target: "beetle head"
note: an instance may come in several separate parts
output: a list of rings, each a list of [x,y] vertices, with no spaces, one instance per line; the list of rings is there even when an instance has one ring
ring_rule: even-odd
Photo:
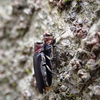
[[[43,42],[37,41],[39,42],[35,42],[34,45],[34,53],[38,52],[42,52],[41,51],[43,47]]]
[[[43,39],[46,44],[51,44],[53,40],[53,38],[54,38],[52,33],[44,33],[43,35]]]

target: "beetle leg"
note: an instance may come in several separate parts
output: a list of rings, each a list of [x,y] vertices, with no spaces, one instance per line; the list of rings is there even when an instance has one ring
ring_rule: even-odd
[[[55,55],[54,57],[50,57],[46,55],[47,58],[51,61],[55,61],[56,59]]]
[[[47,68],[51,73],[56,74],[48,67],[50,66],[46,65]]]
[[[46,55],[46,57],[50,60],[54,59],[52,58],[54,57],[50,57]]]

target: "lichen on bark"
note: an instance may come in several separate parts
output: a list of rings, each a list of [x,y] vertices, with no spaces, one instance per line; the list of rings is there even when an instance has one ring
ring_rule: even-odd
[[[100,12],[99,8],[100,2],[99,0],[90,0],[92,1],[86,0],[12,0],[5,0],[8,2],[1,0],[0,7],[0,65],[0,98],[3,100],[57,100],[72,100],[99,100],[100,96],[100,77],[99,79],[100,73],[100,18],[99,14]],[[42,36],[44,32],[53,32],[54,36],[56,39],[56,46],[55,51],[56,59],[54,69],[55,75],[53,75],[53,82],[51,88],[49,92],[44,91],[43,95],[39,94],[39,93],[36,87],[36,81],[34,76],[34,72],[32,64],[32,59],[34,43],[35,41],[40,40],[42,41]]]

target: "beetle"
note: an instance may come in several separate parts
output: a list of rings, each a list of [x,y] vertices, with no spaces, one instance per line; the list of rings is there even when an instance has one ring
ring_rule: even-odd
[[[54,37],[52,33],[45,33],[43,34],[43,41],[44,41],[44,45],[43,45],[43,51],[45,55],[45,58],[46,58],[46,66],[47,66],[47,69],[46,70],[47,70],[47,81],[48,81],[49,87],[52,84],[52,72],[51,72],[53,70],[53,44],[54,44],[55,40],[54,40]],[[48,68],[50,68],[48,69]],[[49,69],[51,69],[49,70]]]
[[[38,89],[40,93],[43,93],[43,89],[47,90],[48,92],[50,88],[47,81],[47,76],[46,65],[46,61],[44,53],[42,51],[43,46],[43,42],[35,42],[34,45],[34,52],[33,59],[33,63],[35,74],[37,85]]]

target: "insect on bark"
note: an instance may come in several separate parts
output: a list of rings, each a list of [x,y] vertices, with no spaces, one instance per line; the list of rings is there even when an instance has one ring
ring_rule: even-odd
[[[42,52],[43,44],[42,42],[35,42],[34,45],[34,49],[33,62],[35,74],[37,85],[38,89],[40,93],[43,93],[43,89],[47,90],[48,92],[50,88],[47,81],[47,76],[46,65],[46,61],[44,53]]]
[[[54,66],[53,65],[53,50],[54,38],[52,33],[44,33],[43,36],[44,46],[43,47],[43,51],[45,55],[46,61],[46,65],[47,69],[46,67],[47,73],[47,81],[49,85],[49,87],[52,83],[52,72],[50,71],[52,71]]]

